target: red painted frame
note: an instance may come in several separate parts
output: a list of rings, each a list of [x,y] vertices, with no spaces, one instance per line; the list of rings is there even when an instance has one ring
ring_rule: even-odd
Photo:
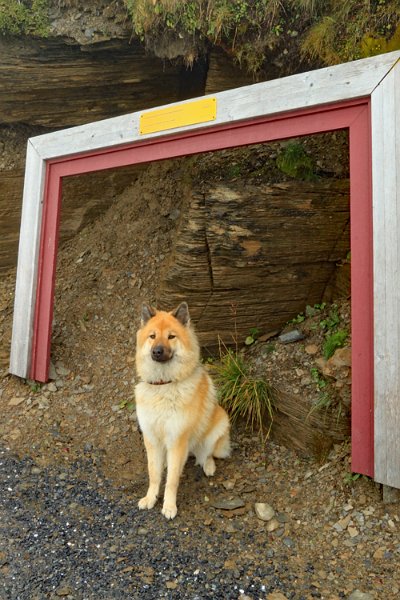
[[[372,241],[372,203],[370,109],[369,98],[363,98],[355,101],[344,102],[267,117],[241,121],[148,139],[119,147],[105,149],[47,161],[41,236],[30,375],[33,380],[47,381],[50,361],[50,345],[62,187],[62,177],[101,170],[234,147],[348,128],[350,141],[350,191],[352,270],[351,278],[352,294],[352,470],[374,477],[373,438],[373,406],[374,390],[373,361],[373,264]]]

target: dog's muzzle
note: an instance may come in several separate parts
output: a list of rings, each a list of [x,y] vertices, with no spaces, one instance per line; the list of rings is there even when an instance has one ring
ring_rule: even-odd
[[[161,362],[166,362],[172,358],[172,354],[171,350],[162,345],[159,345],[152,348],[151,352],[151,356],[154,361]]]

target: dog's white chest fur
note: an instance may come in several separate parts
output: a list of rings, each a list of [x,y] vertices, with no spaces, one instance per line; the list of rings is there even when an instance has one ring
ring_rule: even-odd
[[[188,427],[188,414],[190,417],[190,404],[201,377],[202,373],[200,369],[197,373],[183,382],[160,385],[154,385],[142,382],[136,386],[137,415],[140,427],[144,435],[150,438],[154,442],[162,442],[168,447]]]

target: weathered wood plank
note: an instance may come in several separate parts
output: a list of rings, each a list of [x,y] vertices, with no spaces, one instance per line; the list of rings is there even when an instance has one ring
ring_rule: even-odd
[[[400,187],[398,181],[400,160],[400,71],[398,67],[391,71],[374,92],[371,99],[372,123],[373,199],[374,263],[374,301],[375,379],[375,481],[400,489],[400,413],[399,409],[400,387],[400,303],[399,299],[400,279],[400,242],[399,238],[400,224]]]
[[[32,330],[35,305],[35,296],[37,284],[38,258],[42,209],[42,203],[46,166],[44,162],[32,144],[28,141],[25,172],[25,176],[19,245],[19,257],[17,271],[12,337],[13,341],[10,358],[10,372],[26,377],[29,371],[32,339]]]

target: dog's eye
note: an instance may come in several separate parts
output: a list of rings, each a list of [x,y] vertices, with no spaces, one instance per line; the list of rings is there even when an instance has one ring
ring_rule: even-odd
[[[169,334],[168,337],[169,340],[175,339],[176,337],[175,335],[171,334]]]
[[[153,332],[153,334],[151,334],[150,333],[149,338],[154,339],[156,338],[156,336]]]

